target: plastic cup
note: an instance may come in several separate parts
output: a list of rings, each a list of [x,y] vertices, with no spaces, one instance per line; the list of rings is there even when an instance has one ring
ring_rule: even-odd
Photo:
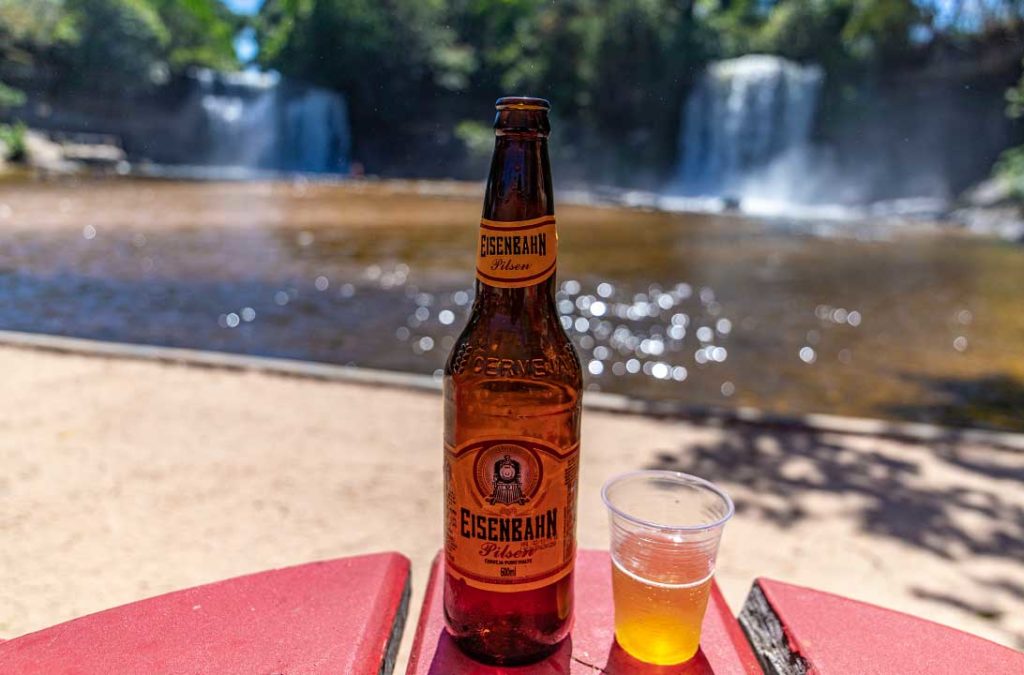
[[[602,488],[602,496],[610,517],[612,571],[616,640],[625,651],[638,660],[657,665],[675,665],[692,659],[699,647],[701,627],[711,586],[722,529],[734,512],[733,502],[722,489],[701,478],[674,471],[648,470],[626,473],[609,479]]]

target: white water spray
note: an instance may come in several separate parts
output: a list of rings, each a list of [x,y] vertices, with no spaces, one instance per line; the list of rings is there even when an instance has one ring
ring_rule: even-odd
[[[724,196],[744,200],[761,197],[758,182],[771,182],[771,196],[780,201],[800,201],[800,175],[788,175],[787,164],[797,171],[809,152],[808,144],[823,79],[823,70],[815,65],[803,66],[775,56],[750,55],[711,64],[699,80],[686,105],[680,148],[681,161],[677,178],[677,191],[689,196]]]
[[[192,118],[204,140],[204,156],[196,163],[211,167],[220,167],[254,171],[259,170],[322,173],[347,173],[349,160],[350,136],[345,100],[338,93],[285,80],[273,73],[245,72],[228,74],[202,69],[193,74],[195,88]]]

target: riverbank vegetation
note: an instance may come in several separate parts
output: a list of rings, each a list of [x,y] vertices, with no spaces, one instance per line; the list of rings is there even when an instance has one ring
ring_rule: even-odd
[[[12,103],[20,90],[87,91],[92,93],[129,94],[165,83],[173,75],[195,65],[230,70],[238,67],[232,40],[243,22],[217,0],[0,0],[0,82],[0,106]]]
[[[479,112],[500,92],[531,92],[553,100],[562,147],[579,164],[617,184],[643,183],[647,173],[663,174],[675,160],[683,99],[706,62],[757,51],[822,65],[828,74],[825,110],[849,109],[866,82],[944,61],[969,61],[997,48],[1020,50],[1024,2],[984,3],[985,10],[965,20],[963,2],[950,6],[907,0],[784,0],[766,3],[756,0],[679,2],[668,0],[570,0],[554,3],[537,0],[400,0],[384,4],[360,0],[267,0],[258,18],[261,65],[346,92],[353,102],[352,119],[354,141],[365,146],[382,137],[402,140],[392,158],[386,148],[363,147],[369,157],[400,162],[427,137],[454,135],[470,151],[489,148],[473,141],[487,134]]]
[[[880,83],[923,72],[939,80],[965,68],[981,79],[1010,62],[1015,71],[1024,48],[1024,1],[990,0],[978,3],[919,0],[560,0],[391,0],[265,0],[256,16],[233,15],[219,0],[0,0],[0,106],[20,91],[131,97],[169,83],[195,65],[227,71],[241,67],[232,41],[245,29],[259,47],[255,65],[344,93],[348,101],[355,158],[376,174],[477,175],[489,149],[489,131],[481,113],[497,95],[514,91],[551,98],[556,111],[561,167],[575,167],[589,179],[636,186],[667,175],[675,161],[683,100],[708,61],[754,52],[775,54],[804,63],[819,63],[827,74],[818,134],[828,136],[836,125],[865,109]]]
[[[995,178],[1003,182],[1008,195],[1020,204],[1024,204],[1024,144],[1003,152],[994,168]],[[1024,73],[1016,85],[1007,91],[1007,115],[1014,119],[1024,118]]]

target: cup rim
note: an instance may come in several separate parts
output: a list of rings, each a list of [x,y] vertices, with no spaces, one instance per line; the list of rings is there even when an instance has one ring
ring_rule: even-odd
[[[723,525],[734,515],[735,507],[731,497],[722,489],[710,481],[694,475],[678,471],[649,469],[645,470],[641,469],[615,475],[607,479],[601,488],[601,496],[605,505],[611,512],[624,519],[633,523],[654,529],[687,532],[707,531]],[[659,477],[685,481],[692,484],[696,484],[714,493],[725,502],[727,508],[725,514],[713,522],[693,525],[671,525],[648,520],[629,514],[613,504],[609,499],[608,490],[612,485],[635,476]]]

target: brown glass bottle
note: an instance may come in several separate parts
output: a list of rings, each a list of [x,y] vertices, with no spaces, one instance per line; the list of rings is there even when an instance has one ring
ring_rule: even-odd
[[[573,609],[573,575],[582,379],[579,359],[559,320],[554,298],[557,245],[552,186],[547,149],[549,103],[539,98],[509,97],[497,101],[496,143],[485,195],[477,255],[476,298],[469,321],[452,350],[445,369],[445,542],[446,564],[444,603],[448,631],[463,651],[485,662],[511,665],[536,661],[553,652],[569,632]]]

